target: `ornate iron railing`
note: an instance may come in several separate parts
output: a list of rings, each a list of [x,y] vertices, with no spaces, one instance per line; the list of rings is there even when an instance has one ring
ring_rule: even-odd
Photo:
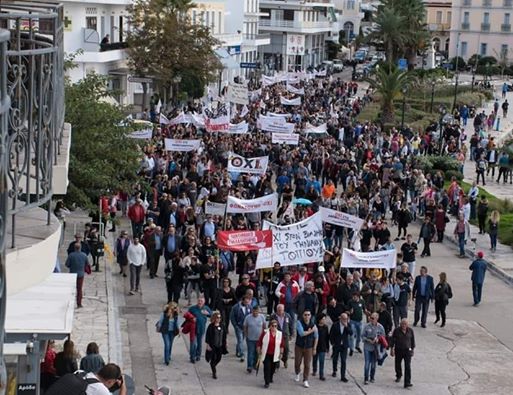
[[[6,57],[7,63],[7,86],[11,102],[8,117],[8,129],[4,144],[7,155],[7,165],[8,213],[12,218],[11,247],[15,248],[16,215],[31,208],[41,206],[50,201],[52,194],[52,166],[56,163],[62,141],[64,117],[63,22],[63,7],[56,3],[12,0],[12,2],[0,2],[0,28],[8,29],[11,33]],[[50,220],[50,210],[48,210],[48,223]]]
[[[7,196],[6,173],[6,159],[5,140],[8,134],[7,129],[7,120],[10,107],[10,99],[7,93],[7,63],[6,58],[9,35],[9,31],[0,28],[0,395],[3,395],[6,387],[6,373],[3,355],[4,333],[6,305],[6,279],[5,256],[5,221],[7,212],[6,208]]]

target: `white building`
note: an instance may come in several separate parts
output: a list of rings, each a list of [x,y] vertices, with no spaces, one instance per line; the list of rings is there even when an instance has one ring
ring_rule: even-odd
[[[361,0],[333,0],[337,22],[336,27],[337,33],[341,32],[343,40],[348,43],[352,40],[359,34],[361,22],[364,17],[364,14],[361,10]]]
[[[336,18],[334,10],[334,3],[330,0],[260,0],[260,32],[271,33],[271,43],[263,47],[263,59],[266,71],[303,69],[319,65],[326,58],[326,40],[338,41],[338,36],[333,36],[334,24]]]

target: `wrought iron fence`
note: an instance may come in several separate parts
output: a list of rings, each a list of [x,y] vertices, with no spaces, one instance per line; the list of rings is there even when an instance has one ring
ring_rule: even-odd
[[[23,1],[14,0],[6,3],[0,2],[0,28],[8,29],[11,33],[5,58],[7,62],[7,87],[11,102],[8,114],[7,134],[3,146],[7,154],[7,167],[6,171],[8,200],[7,214],[11,216],[12,235],[11,248],[15,248],[16,215],[31,208],[41,206],[50,201],[52,194],[52,166],[56,163],[62,141],[64,117],[63,38],[63,6],[56,3]],[[50,210],[48,210],[48,223],[50,220]]]

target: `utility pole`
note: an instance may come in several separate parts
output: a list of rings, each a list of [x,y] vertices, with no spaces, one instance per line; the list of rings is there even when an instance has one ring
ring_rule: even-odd
[[[450,112],[454,112],[455,108],[456,108],[457,94],[459,78],[458,62],[459,60],[459,51],[460,37],[461,33],[458,33],[456,47],[456,54],[455,71],[456,75],[455,78],[455,83],[454,98],[453,102],[452,111]]]

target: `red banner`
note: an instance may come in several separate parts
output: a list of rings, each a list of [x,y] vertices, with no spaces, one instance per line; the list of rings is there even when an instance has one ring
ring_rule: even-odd
[[[257,250],[272,247],[272,230],[267,230],[263,231],[218,231],[217,242],[218,248],[222,250],[237,251],[236,252]]]

